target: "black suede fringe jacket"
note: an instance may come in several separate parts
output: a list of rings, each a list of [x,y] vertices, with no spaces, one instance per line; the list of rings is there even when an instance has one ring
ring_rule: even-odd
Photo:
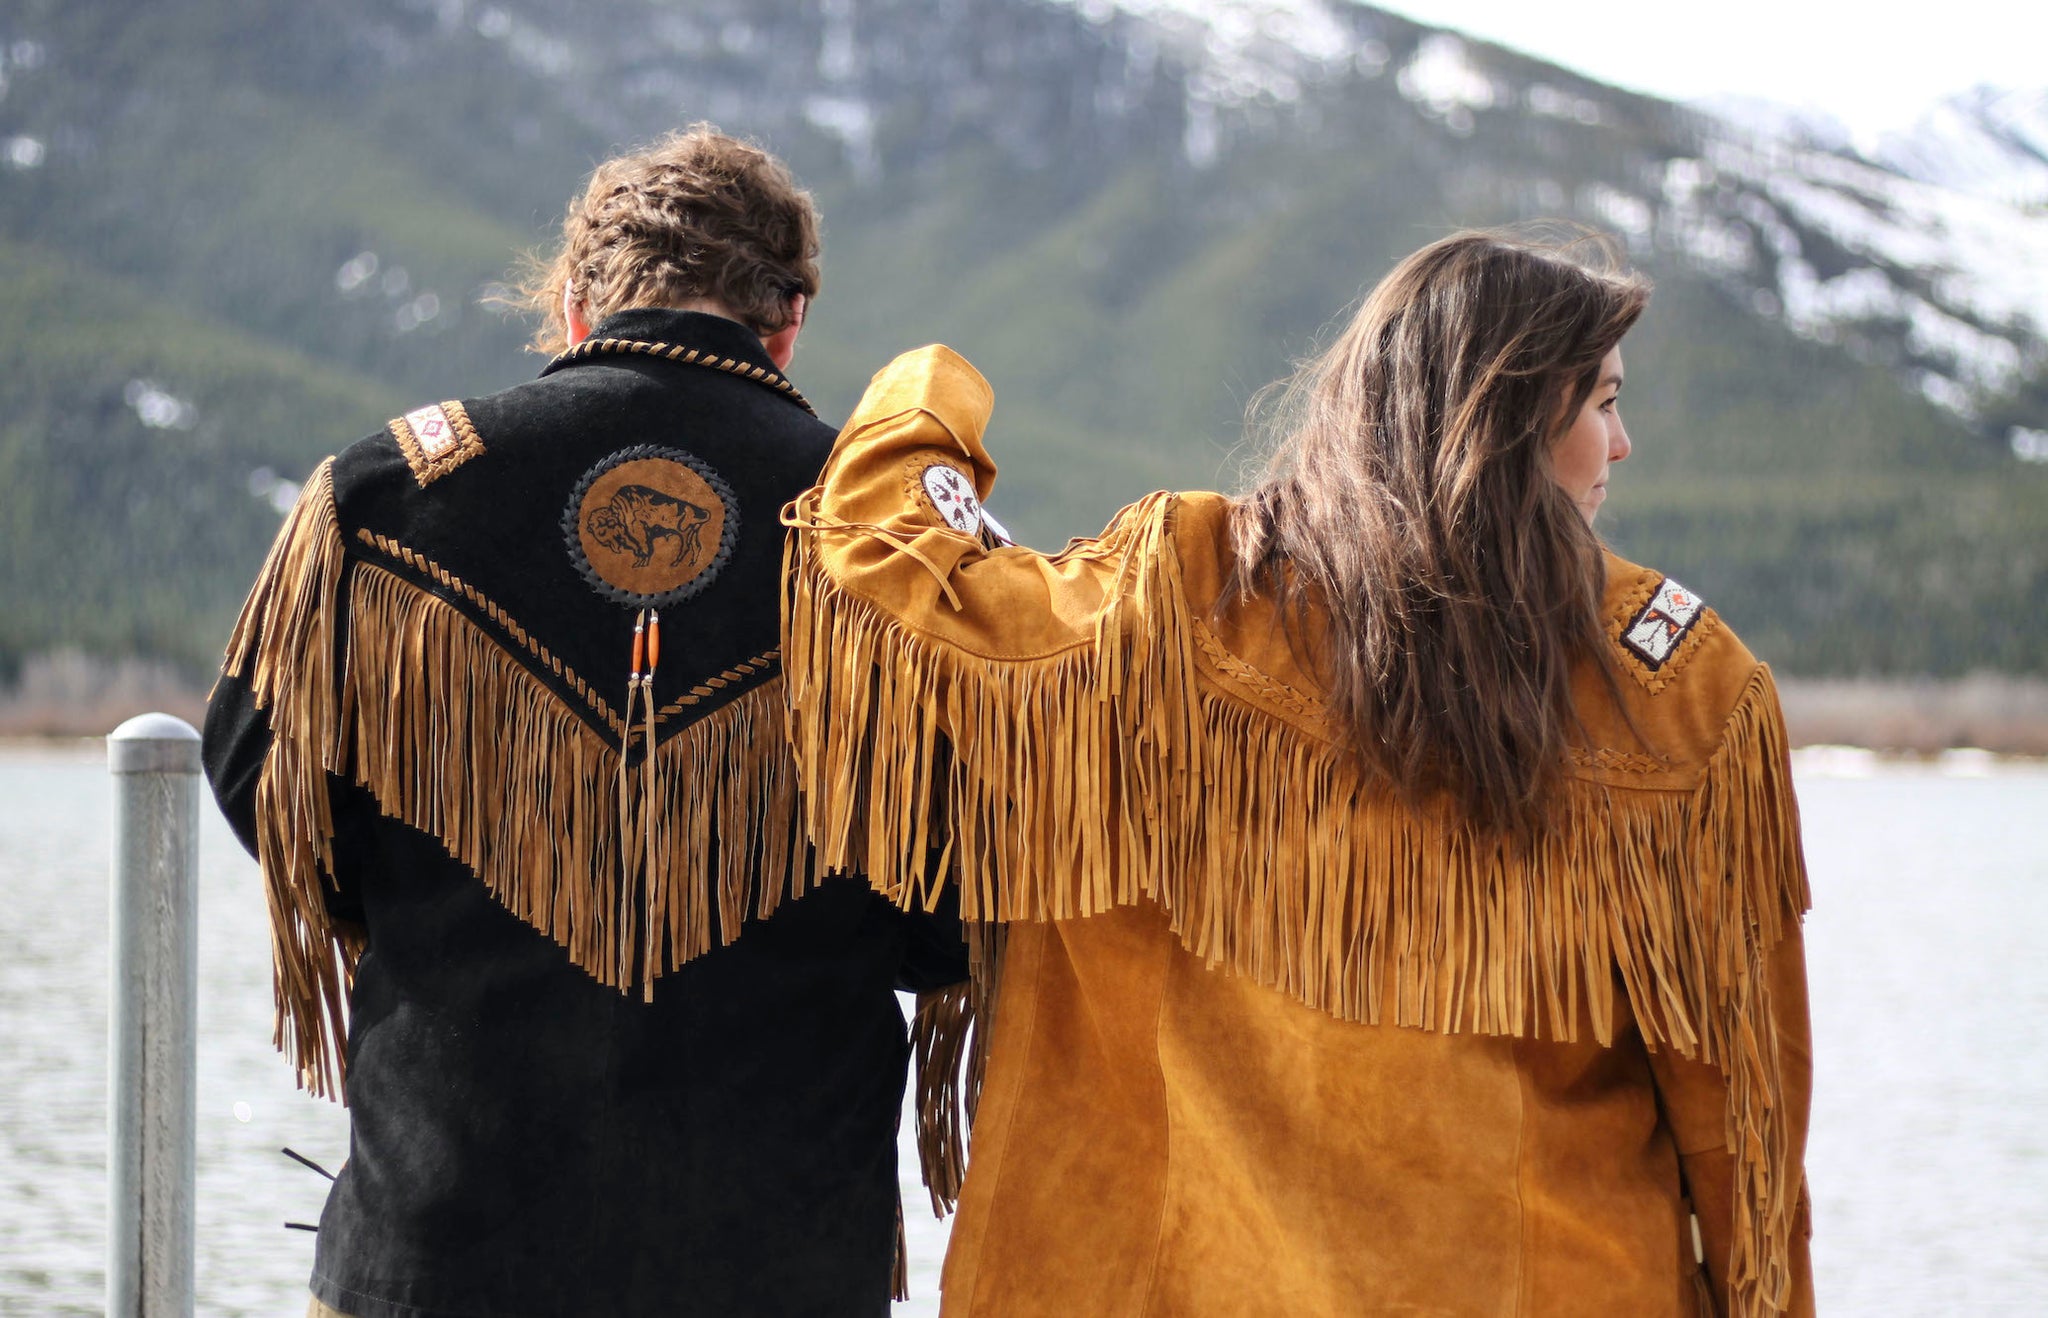
[[[239,621],[206,723],[206,767],[225,812],[265,872],[277,969],[278,1041],[312,1091],[348,1098],[352,1147],[320,1221],[312,1291],[356,1318],[440,1315],[886,1314],[898,1237],[895,1141],[909,1047],[895,988],[934,988],[965,976],[956,922],[896,912],[859,881],[822,878],[801,838],[784,722],[778,629],[781,507],[815,479],[834,438],[745,327],[712,315],[640,308],[611,317],[533,382],[488,398],[424,406],[322,465],[308,481]]]

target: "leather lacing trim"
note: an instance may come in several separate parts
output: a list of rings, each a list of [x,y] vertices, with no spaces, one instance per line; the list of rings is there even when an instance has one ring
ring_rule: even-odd
[[[589,683],[544,644],[525,630],[502,606],[435,561],[388,536],[360,528],[355,533],[358,541],[459,595],[585,700],[593,715],[615,735],[626,735],[623,721]],[[780,657],[779,648],[772,648],[701,681],[660,709],[655,718],[661,724],[739,681],[771,668]]]
[[[776,371],[733,358],[723,357],[678,345],[629,339],[588,339],[553,358],[546,369],[550,371],[560,366],[602,355],[642,355],[715,370],[760,384],[791,400],[815,417],[816,409],[794,385]]]

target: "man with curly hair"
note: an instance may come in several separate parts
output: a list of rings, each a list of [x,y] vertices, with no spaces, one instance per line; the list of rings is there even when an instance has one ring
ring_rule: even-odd
[[[425,404],[319,466],[278,539],[239,620],[206,722],[206,766],[227,817],[261,863],[271,912],[280,1044],[313,1092],[349,1099],[352,1147],[319,1222],[311,1313],[381,1318],[457,1315],[886,1314],[900,1252],[894,1146],[909,1046],[894,989],[938,989],[965,976],[957,922],[896,912],[859,882],[823,876],[803,841],[784,725],[778,624],[781,506],[813,482],[835,437],[784,373],[819,282],[817,215],[784,166],[759,148],[701,125],[599,166],[567,214],[560,249],[525,281],[548,363],[537,380],[493,396]]]

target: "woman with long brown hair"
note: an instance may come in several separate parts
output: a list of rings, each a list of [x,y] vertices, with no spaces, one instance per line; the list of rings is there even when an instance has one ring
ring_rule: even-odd
[[[1415,252],[1378,285],[1340,336],[1280,393],[1272,463],[1246,495],[1154,494],[1056,557],[993,544],[978,508],[995,475],[982,441],[992,397],[972,366],[942,347],[906,355],[877,376],[816,488],[794,503],[784,652],[811,833],[827,864],[859,869],[903,904],[933,902],[947,883],[984,936],[974,998],[925,1004],[921,1046],[942,1056],[981,1015],[965,1097],[975,1116],[973,1169],[963,1186],[951,1091],[921,1095],[934,1203],[961,1198],[942,1288],[948,1314],[1762,1314],[1812,1309],[1803,1159],[1811,1068],[1799,923],[1808,902],[1781,717],[1769,673],[1688,589],[1606,552],[1591,524],[1629,440],[1618,411],[1622,339],[1645,309],[1649,288],[1590,249],[1467,232]]]

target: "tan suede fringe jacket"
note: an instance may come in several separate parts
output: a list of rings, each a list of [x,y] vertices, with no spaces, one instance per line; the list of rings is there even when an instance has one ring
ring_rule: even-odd
[[[1008,933],[983,939],[977,995],[924,1004],[919,1049],[944,1061],[978,1011],[977,1058],[960,1086],[926,1083],[919,1100],[935,1208],[960,1199],[942,1286],[947,1314],[1768,1314],[1812,1311],[1803,1165],[1811,1060],[1799,918],[1809,900],[1781,715],[1771,677],[1710,609],[1661,575],[1611,558],[1607,601],[1620,705],[1598,672],[1582,673],[1576,694],[1589,737],[1573,754],[1563,820],[1540,842],[1510,843],[1472,833],[1447,810],[1403,807],[1333,742],[1314,681],[1297,666],[1264,601],[1214,610],[1229,570],[1224,497],[1157,493],[1057,556],[988,545],[979,506],[996,474],[981,441],[993,397],[968,362],[938,346],[903,356],[876,377],[816,487],[791,505],[785,661],[810,830],[828,865],[861,870],[901,904],[929,904],[952,881],[965,918]],[[960,1187],[959,1099],[975,1119],[972,1171]]]

